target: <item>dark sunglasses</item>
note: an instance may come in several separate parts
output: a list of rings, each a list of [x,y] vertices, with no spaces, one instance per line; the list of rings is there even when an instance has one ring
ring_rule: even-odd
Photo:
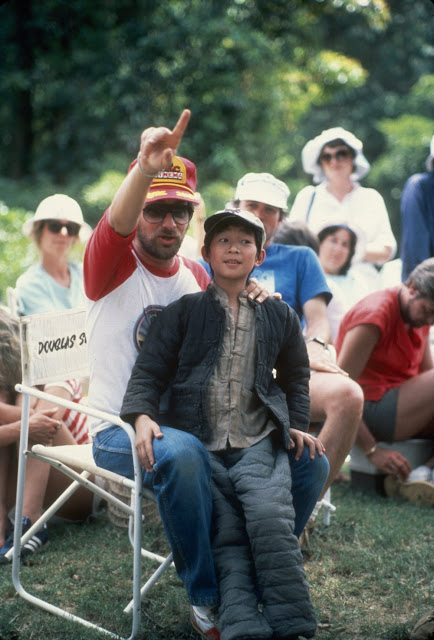
[[[344,160],[350,157],[351,153],[349,149],[339,149],[336,153],[332,154],[333,153],[325,153],[321,154],[320,158],[319,158],[321,162],[329,163],[333,160],[331,159],[335,159],[338,161]]]
[[[78,236],[80,229],[80,225],[72,222],[64,223],[55,220],[51,220],[46,222],[46,226],[51,233],[56,234],[61,232],[62,228],[66,228],[68,236],[73,237]]]
[[[191,213],[189,208],[187,205],[177,204],[179,205],[171,204],[161,205],[154,204],[146,206],[143,210],[143,216],[146,221],[152,224],[161,223],[169,212],[176,224],[187,224],[191,218]]]

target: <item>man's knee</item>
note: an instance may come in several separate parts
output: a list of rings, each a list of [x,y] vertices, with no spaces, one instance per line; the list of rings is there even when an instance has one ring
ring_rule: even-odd
[[[154,468],[154,472],[163,467],[170,468],[173,472],[182,474],[183,476],[194,475],[205,473],[209,477],[211,473],[209,459],[209,455],[203,444],[194,436],[186,432],[162,426],[163,438],[154,440],[154,452],[156,463]]]
[[[362,414],[363,409],[364,399],[364,395],[362,389],[359,384],[350,378],[345,378],[345,385],[343,389],[340,397],[347,411],[351,411],[352,414],[357,414],[360,419]]]
[[[311,385],[311,409],[314,416],[323,414],[324,419],[331,413],[344,413],[349,416],[356,418],[360,418],[362,414],[364,398],[362,389],[359,384],[350,378],[337,374],[326,374],[322,378],[318,377],[315,381],[316,376],[313,376],[313,385]]]

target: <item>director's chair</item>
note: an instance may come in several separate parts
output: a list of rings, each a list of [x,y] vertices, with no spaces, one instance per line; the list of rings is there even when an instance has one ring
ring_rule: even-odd
[[[15,389],[23,395],[21,433],[18,456],[19,460],[18,467],[14,546],[7,555],[8,560],[12,555],[12,579],[17,593],[30,603],[53,614],[95,629],[116,638],[121,637],[113,632],[29,593],[23,586],[20,579],[21,558],[20,549],[33,534],[41,528],[80,486],[84,486],[98,496],[114,504],[129,515],[129,534],[133,555],[133,591],[131,600],[124,609],[124,613],[132,613],[132,630],[128,640],[135,638],[139,630],[141,615],[141,600],[172,562],[172,553],[166,558],[141,548],[142,519],[142,497],[155,500],[153,493],[143,489],[141,469],[135,445],[135,433],[132,427],[113,414],[68,401],[39,390],[35,386],[68,378],[87,376],[88,368],[84,308],[60,312],[36,314],[20,318],[20,335],[22,358],[22,383],[16,385]],[[103,424],[114,424],[124,429],[130,438],[134,469],[134,479],[129,479],[96,466],[93,459],[92,444],[48,447],[38,444],[28,451],[30,397],[40,398],[62,407],[80,411]],[[23,503],[27,456],[43,460],[71,478],[72,482],[62,495],[51,505],[23,536],[22,533]],[[93,482],[92,476],[100,476],[131,489],[131,503],[126,504]],[[141,588],[141,556],[156,560],[160,565],[146,583]]]

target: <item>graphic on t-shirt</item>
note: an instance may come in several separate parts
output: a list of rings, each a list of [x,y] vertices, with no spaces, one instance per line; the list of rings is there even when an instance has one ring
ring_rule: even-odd
[[[265,286],[269,293],[275,293],[275,281],[274,270],[267,270],[261,269],[259,270],[254,270],[253,275],[259,282]]]
[[[147,334],[152,323],[155,318],[162,310],[165,306],[157,305],[149,305],[144,309],[143,314],[140,315],[136,323],[134,330],[134,343],[136,347],[137,351],[140,351]]]

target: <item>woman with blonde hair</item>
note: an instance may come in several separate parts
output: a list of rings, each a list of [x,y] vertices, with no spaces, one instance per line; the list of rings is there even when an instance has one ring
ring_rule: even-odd
[[[40,255],[40,261],[30,266],[28,270],[17,279],[16,294],[19,313],[23,315],[77,307],[85,304],[81,263],[70,259],[70,252],[78,240],[86,242],[92,230],[84,221],[80,206],[75,200],[64,194],[55,194],[44,199],[38,206],[34,216],[23,224],[23,233],[34,241]]]

